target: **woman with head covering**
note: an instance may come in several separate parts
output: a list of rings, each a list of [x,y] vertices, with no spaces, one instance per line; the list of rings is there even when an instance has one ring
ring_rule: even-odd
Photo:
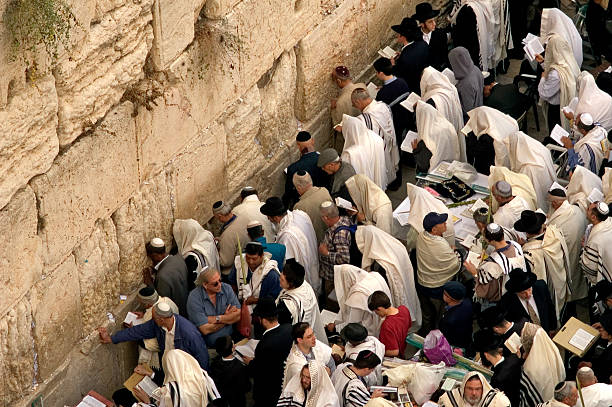
[[[290,407],[340,407],[338,397],[329,375],[324,366],[321,362],[313,359],[303,366],[299,374],[292,377],[285,387],[278,401],[277,406]]]
[[[217,250],[213,234],[209,231],[205,230],[198,222],[193,219],[178,219],[174,221],[173,230],[173,235],[178,247],[178,250],[185,260],[190,276],[190,283],[192,286],[197,277],[203,269],[207,267],[216,270],[220,270],[218,250]]]
[[[582,39],[572,19],[559,9],[555,8],[546,8],[542,11],[540,31],[540,40],[543,45],[547,44],[551,38],[553,34],[557,34],[563,38],[569,45],[575,61],[579,68],[582,64],[583,60],[583,50]]]
[[[383,139],[375,133],[367,128],[363,121],[344,114],[342,122],[342,132],[345,140],[343,150],[341,156],[342,160],[350,163],[358,174],[363,174],[368,177],[382,189],[386,190],[388,181],[387,178],[385,158],[384,143]]]
[[[374,182],[367,177],[361,174],[357,174],[347,180],[345,184],[352,200],[356,207],[358,212],[364,217],[362,223],[374,225],[387,233],[391,233],[392,223],[393,223],[392,206],[390,199]]]
[[[578,102],[574,113],[565,114],[568,119],[572,119],[580,114],[589,113],[592,117],[594,122],[599,124],[608,131],[612,129],[612,96],[600,89],[597,85],[594,78],[589,72],[584,71],[577,77]]]
[[[456,80],[458,81],[456,85],[464,114],[464,118],[470,110],[483,105],[483,95],[484,79],[481,71],[473,62],[466,48],[462,47],[457,47],[449,52],[449,60]]]
[[[456,88],[444,74],[431,67],[426,67],[423,72],[420,83],[421,93],[421,100],[434,105],[434,106],[454,127],[458,131],[463,127],[464,123],[460,99]]]

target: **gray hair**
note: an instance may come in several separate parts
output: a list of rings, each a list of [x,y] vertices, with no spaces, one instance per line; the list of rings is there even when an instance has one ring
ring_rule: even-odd
[[[213,214],[217,214],[225,216],[230,214],[232,210],[232,206],[227,203],[223,202],[220,207],[214,208],[213,209]]]
[[[554,395],[554,399],[561,402],[567,398],[571,396],[573,390],[576,386],[574,381],[566,381],[564,382],[560,382],[555,388]]]
[[[581,367],[577,372],[576,376],[576,380],[580,383],[582,387],[583,387],[590,384],[598,382],[597,381],[596,377],[592,369],[588,367]]]
[[[495,194],[503,198],[508,198],[512,197],[512,187],[507,181],[501,180],[497,181],[494,185],[495,189]]]
[[[304,189],[308,187],[313,185],[313,182],[311,177],[309,173],[307,172],[306,171],[305,175],[300,176],[297,171],[293,176],[292,180],[295,187],[297,188]]]
[[[354,90],[353,91],[351,95],[351,101],[354,102],[358,100],[366,100],[371,99],[371,97],[367,91],[367,90],[362,88],[358,88]]]
[[[211,279],[213,277],[219,272],[218,270],[211,268],[207,268],[200,273],[196,279],[195,284],[196,286],[200,286],[204,283],[208,283]]]
[[[339,216],[339,211],[337,207],[333,202],[329,201],[326,201],[322,203],[320,207],[320,214],[329,218],[335,218]]]

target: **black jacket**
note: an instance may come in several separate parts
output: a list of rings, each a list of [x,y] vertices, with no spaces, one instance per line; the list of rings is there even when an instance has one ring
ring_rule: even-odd
[[[429,55],[429,45],[421,39],[411,43],[404,48],[397,59],[394,68],[395,75],[404,79],[409,86],[410,90],[420,95],[420,80],[423,69],[428,65]]]
[[[429,57],[428,64],[438,70],[441,71],[449,65],[448,58],[448,45],[447,36],[445,32],[436,28],[431,34],[429,45]]]
[[[507,85],[497,84],[492,88],[490,96],[484,99],[483,105],[494,108],[517,119],[525,112],[528,105],[528,100],[526,100],[526,96],[520,93],[514,84],[505,84]]]
[[[557,324],[556,313],[546,283],[542,280],[537,280],[532,287],[532,293],[538,312],[542,328],[547,332],[557,329]],[[501,297],[501,305],[507,312],[507,320],[514,322],[518,321],[524,317],[528,322],[532,322],[527,311],[516,294],[508,292]]]
[[[405,80],[399,77],[391,82],[381,87],[378,92],[376,98],[377,101],[381,101],[389,105],[401,96],[410,91],[410,88]],[[401,137],[405,130],[409,128],[411,122],[414,122],[413,115],[406,109],[397,102],[391,109],[393,117],[393,122],[396,133],[397,141],[400,146],[402,140]]]
[[[217,356],[211,364],[209,372],[222,398],[226,400],[230,407],[246,407],[246,393],[250,390],[251,385],[248,373],[248,368],[236,358],[228,361],[222,359],[221,356]]]
[[[512,327],[505,333],[501,335],[503,343],[515,332],[520,338],[522,330],[524,326],[525,322],[529,322],[525,318],[521,318],[520,320],[514,321]],[[507,357],[513,354],[504,344],[503,351],[503,357]]]
[[[177,306],[179,310],[179,314],[187,318],[186,305],[189,293],[188,282],[188,270],[185,261],[181,255],[169,255],[160,265],[155,277],[154,284],[156,291],[160,297],[169,297]]]
[[[511,402],[511,406],[519,406],[519,386],[521,375],[522,365],[523,361],[515,355],[511,355],[509,356],[505,356],[503,361],[495,367],[492,368],[493,371],[493,375],[490,382],[491,386],[504,392]]]

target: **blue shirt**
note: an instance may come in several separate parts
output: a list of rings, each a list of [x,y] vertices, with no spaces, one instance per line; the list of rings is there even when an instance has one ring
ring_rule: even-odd
[[[286,249],[285,245],[277,243],[267,243],[266,238],[262,236],[254,241],[261,243],[264,251],[269,253],[272,255],[271,259],[277,261],[279,271],[282,272],[283,267],[286,253]]]
[[[223,315],[230,304],[240,309],[240,304],[230,285],[222,283],[222,290],[216,294],[216,305],[213,304],[205,290],[202,286],[198,286],[190,292],[187,302],[187,311],[189,319],[197,328],[208,323],[208,317],[211,316]],[[233,334],[233,330],[232,325],[227,325],[218,331],[203,336],[209,346],[214,346],[217,338]]]
[[[279,273],[273,270],[270,270],[261,283],[260,291],[258,297],[259,298],[272,297],[270,298],[276,299],[278,296],[281,290],[279,278]],[[237,286],[237,279],[236,281],[237,270],[233,266],[228,277],[230,284]],[[253,273],[249,268],[247,276],[247,282],[250,283]]]

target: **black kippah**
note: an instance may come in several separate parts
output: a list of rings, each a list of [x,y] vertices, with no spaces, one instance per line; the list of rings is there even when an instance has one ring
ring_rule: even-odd
[[[216,201],[213,205],[213,209],[215,209],[219,208],[223,205],[223,201]]]
[[[139,294],[144,297],[148,297],[153,295],[155,293],[155,289],[151,286],[147,286],[139,290]]]
[[[296,139],[296,141],[299,142],[305,142],[311,139],[311,136],[309,132],[305,131],[301,131],[297,134]]]
[[[550,191],[549,192],[550,195],[558,197],[567,197],[565,191],[559,188],[556,188]]]
[[[304,170],[298,170],[297,173],[298,176],[303,176],[307,175],[307,172]]]

